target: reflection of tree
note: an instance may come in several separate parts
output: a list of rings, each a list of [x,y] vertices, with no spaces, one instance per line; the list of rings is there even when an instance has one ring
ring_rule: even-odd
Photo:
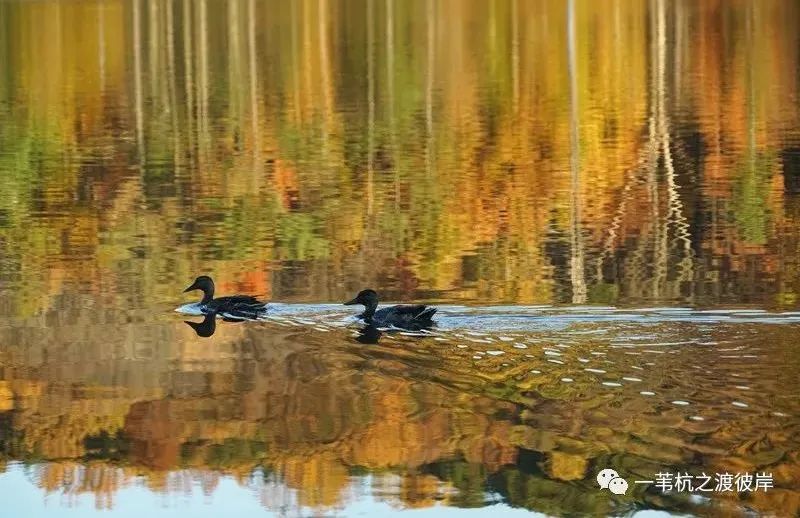
[[[586,302],[586,287],[584,273],[584,250],[581,229],[582,220],[581,215],[580,151],[578,121],[578,93],[576,63],[575,4],[574,0],[569,0],[567,7],[568,26],[567,30],[568,40],[567,44],[570,92],[570,132],[571,206],[570,220],[571,252],[570,267],[572,291],[572,303],[577,304],[582,304]]]
[[[186,118],[184,123],[186,127],[187,148],[194,151],[195,147],[195,143],[194,90],[194,60],[192,51],[193,43],[193,27],[191,11],[191,0],[183,0],[182,9],[182,23],[184,62],[185,108],[185,112]]]
[[[133,0],[133,4],[132,8],[133,14],[133,43],[134,65],[134,84],[135,106],[136,128],[136,134],[140,167],[144,167],[145,147],[143,113],[143,105],[141,51],[142,47],[141,38],[140,0]]]
[[[746,244],[763,245],[767,242],[767,230],[769,219],[768,201],[769,185],[772,175],[771,167],[773,159],[758,152],[756,144],[756,97],[753,65],[747,67],[745,71],[747,116],[746,130],[747,134],[746,155],[735,168],[732,201],[734,215],[739,232]],[[758,58],[754,48],[754,6],[748,6],[745,15],[745,29],[747,62],[751,64]]]
[[[417,288],[458,298],[531,302],[607,302],[700,297],[726,301],[752,289],[756,273],[792,272],[776,238],[796,232],[782,211],[782,197],[772,181],[781,132],[796,124],[798,112],[782,101],[793,92],[792,63],[797,61],[793,8],[653,2],[601,8],[592,4],[505,3],[365,2],[359,22],[349,23],[340,5],[323,0],[282,4],[266,17],[255,1],[178,3],[137,0],[126,9],[116,3],[39,6],[47,23],[84,19],[93,38],[65,37],[62,46],[43,45],[33,26],[34,7],[4,4],[2,62],[9,71],[0,81],[3,111],[0,233],[10,244],[8,271],[20,271],[20,294],[38,283],[37,266],[47,264],[53,278],[18,307],[39,308],[75,278],[104,279],[122,285],[141,270],[150,278],[191,276],[202,266],[230,273],[231,283],[254,282],[279,285],[278,297],[300,292],[291,279],[316,278],[310,298],[334,299],[345,282],[362,285],[381,283],[403,295]],[[185,281],[172,286],[143,282],[141,300],[165,297]],[[290,244],[283,230],[302,227],[300,241],[325,254]],[[720,292],[708,294],[701,286],[722,277],[731,279]],[[272,260],[289,260],[301,275],[271,269]],[[75,268],[74,256],[80,255],[95,274],[87,275]],[[21,56],[35,56],[39,67],[30,67]],[[81,223],[73,229],[59,213]],[[129,168],[132,156],[144,168]]]
[[[667,83],[667,16],[666,3],[659,0],[650,4],[650,71],[649,112],[646,141],[642,157],[637,161],[637,165],[627,176],[621,199],[611,224],[598,265],[598,279],[602,274],[603,264],[614,250],[613,245],[620,237],[619,230],[630,204],[630,198],[634,196],[636,183],[644,176],[647,187],[647,197],[649,212],[647,224],[651,236],[641,236],[634,248],[629,265],[633,271],[629,288],[637,298],[657,300],[681,298],[680,287],[692,278],[693,253],[689,233],[689,225],[684,214],[684,206],[680,196],[673,153],[672,129],[666,101],[670,94]],[[665,178],[666,200],[661,199],[662,184],[661,177]],[[649,289],[645,288],[644,284],[650,284]],[[680,41],[675,46],[680,48]],[[677,258],[676,266],[672,266]]]

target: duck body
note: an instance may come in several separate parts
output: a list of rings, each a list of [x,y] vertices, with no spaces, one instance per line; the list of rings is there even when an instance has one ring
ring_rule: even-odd
[[[377,310],[370,319],[373,325],[392,325],[396,327],[409,328],[415,327],[418,328],[430,327],[433,323],[432,318],[436,312],[436,308],[425,306],[427,305],[396,305]],[[364,314],[360,315],[365,321],[369,318]]]
[[[377,309],[378,303],[378,296],[374,290],[369,289],[361,291],[354,299],[345,303],[345,305],[353,305],[360,304],[365,306],[365,312],[357,316],[370,326],[381,327],[395,327],[414,331],[429,328],[435,324],[432,318],[436,312],[437,308],[424,305],[398,305]]]
[[[253,311],[257,309],[264,310],[264,303],[252,296],[238,295],[233,296],[219,297],[204,304],[200,302],[205,312],[226,313],[240,311]]]
[[[248,318],[253,318],[265,311],[265,303],[252,296],[246,295],[237,295],[214,298],[215,287],[212,279],[207,276],[200,276],[195,279],[194,283],[184,290],[184,293],[195,290],[201,290],[203,293],[203,297],[200,302],[200,310],[204,313],[227,314],[235,317]]]

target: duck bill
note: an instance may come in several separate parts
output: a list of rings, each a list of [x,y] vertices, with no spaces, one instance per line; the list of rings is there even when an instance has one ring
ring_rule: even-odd
[[[183,293],[186,293],[194,290],[199,289],[196,285],[197,284],[192,284],[184,290],[183,289]]]
[[[359,304],[358,300],[357,299],[353,299],[349,301],[344,303],[343,305],[354,305]]]

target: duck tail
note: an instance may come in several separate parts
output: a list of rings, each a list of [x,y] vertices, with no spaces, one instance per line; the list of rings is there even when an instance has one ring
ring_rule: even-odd
[[[433,307],[426,307],[416,316],[416,320],[422,321],[431,322],[434,315],[437,311],[437,308]]]

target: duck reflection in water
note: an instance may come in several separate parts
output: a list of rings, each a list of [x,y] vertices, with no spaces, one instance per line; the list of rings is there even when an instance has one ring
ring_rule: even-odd
[[[212,336],[216,330],[217,312],[213,312],[209,313],[206,313],[203,321],[197,322],[185,320],[184,322],[188,325],[193,328],[197,335],[197,336],[205,338]],[[229,315],[222,315],[222,320],[225,322],[231,322],[236,323],[244,321],[248,319],[241,317],[236,317]]]
[[[383,333],[379,328],[373,325],[367,325],[359,330],[359,334],[356,337],[356,341],[365,344],[377,344],[379,340]]]

